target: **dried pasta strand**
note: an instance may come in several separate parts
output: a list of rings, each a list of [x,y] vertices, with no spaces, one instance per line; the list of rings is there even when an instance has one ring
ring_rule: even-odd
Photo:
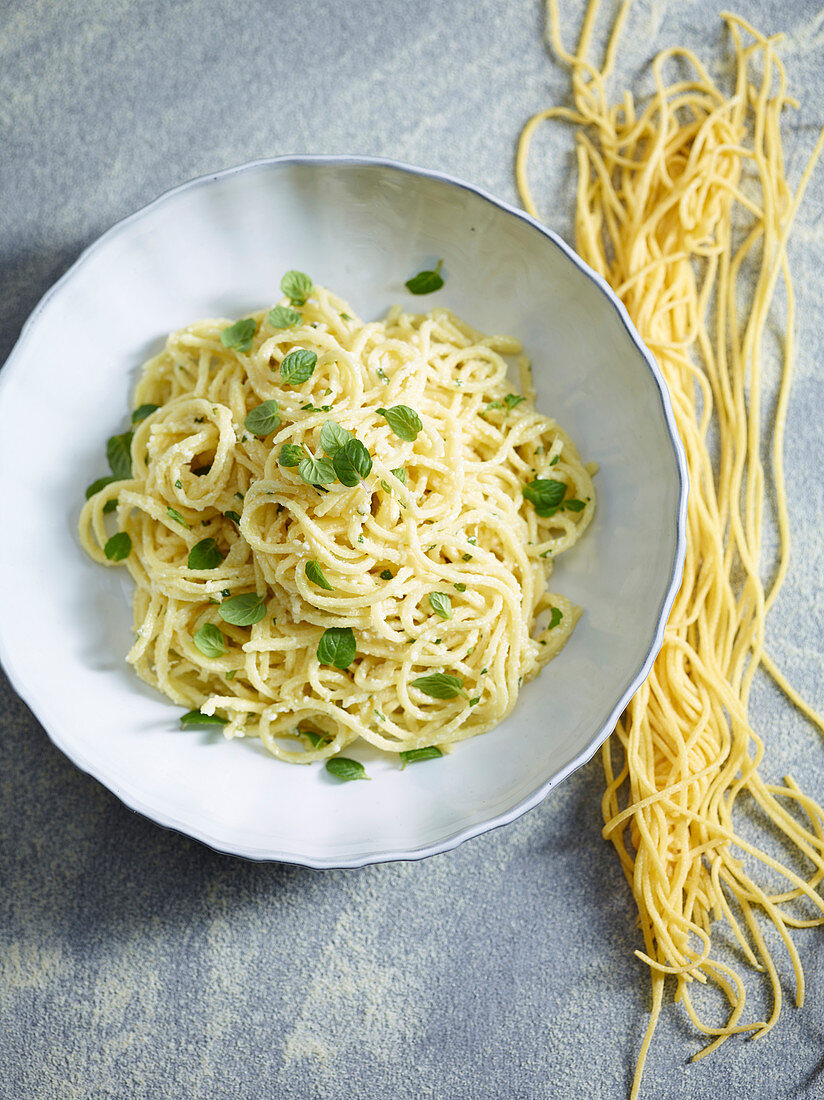
[[[823,923],[824,916],[802,919],[785,910],[802,896],[824,913],[819,884],[824,876],[823,809],[787,776],[784,787],[766,784],[758,773],[765,749],[748,718],[749,689],[759,667],[767,671],[795,705],[822,731],[824,720],[798,695],[765,652],[765,618],[787,574],[791,549],[783,466],[783,444],[794,351],[795,296],[785,248],[790,227],[824,142],[823,130],[794,194],[786,178],[780,123],[783,110],[797,103],[788,95],[785,69],[774,48],[781,36],[765,36],[735,15],[723,13],[736,58],[731,90],[719,88],[692,50],[667,49],[651,63],[656,91],[642,107],[627,90],[619,103],[610,104],[605,83],[630,4],[621,4],[601,68],[587,60],[600,2],[590,0],[576,52],[564,48],[557,0],[548,0],[550,45],[571,70],[573,107],[550,107],[531,118],[522,132],[515,167],[525,209],[538,216],[526,176],[530,142],[543,120],[557,119],[574,124],[578,167],[575,222],[577,251],[615,287],[666,378],[689,467],[688,544],[683,580],[655,666],[604,747],[604,836],[613,843],[637,903],[645,950],[638,953],[651,967],[652,1007],[630,1094],[636,1098],[670,974],[692,1023],[711,1040],[695,1057],[702,1058],[736,1033],[766,1034],[778,1019],[783,997],[777,970],[756,918],[770,921],[790,956],[796,979],[796,1002],[803,1003],[805,976],[790,930]],[[761,458],[764,336],[777,283],[782,282],[786,301],[784,344],[771,451],[779,540],[778,561],[768,585],[761,578],[765,472]],[[713,922],[727,922],[752,968],[763,975],[772,993],[772,1008],[768,1020],[743,1022],[746,986],[736,971],[712,958]],[[733,818],[737,799],[746,793],[811,871],[802,877],[743,839]],[[716,983],[731,1005],[727,1020],[713,1027],[695,1010],[689,987],[693,981]],[[745,870],[741,856],[788,879],[790,888],[776,893]],[[692,75],[669,83],[664,70],[672,58]],[[786,809],[791,801],[809,819],[809,827]],[[712,432],[719,450],[713,465],[707,444]]]

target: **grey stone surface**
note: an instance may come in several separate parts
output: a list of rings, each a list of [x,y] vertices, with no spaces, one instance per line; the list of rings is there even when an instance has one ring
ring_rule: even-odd
[[[649,1006],[645,969],[636,959],[635,908],[611,849],[600,839],[601,766],[585,766],[524,819],[425,862],[326,873],[229,859],[139,818],[61,756],[4,679],[0,679],[0,938],[0,1096],[9,1100],[60,1098],[405,1098],[530,1100],[552,1097],[616,1100],[625,1096]],[[40,296],[100,232],[168,187],[195,175],[265,155],[295,151],[381,154],[451,171],[514,202],[513,143],[530,112],[566,96],[568,79],[543,50],[540,5],[512,0],[358,0],[334,3],[125,0],[5,0],[0,7],[0,252],[3,282],[0,360]],[[811,699],[824,706],[821,415],[824,410],[821,314],[824,261],[824,172],[818,172],[790,251],[799,278],[798,375],[790,411],[787,459],[795,549],[794,571],[769,624],[769,647]],[[763,1042],[736,1041],[698,1066],[687,1061],[699,1046],[679,1006],[666,1005],[642,1094],[654,1100],[779,1099],[824,1096],[824,947],[819,931],[798,936],[810,986],[803,1009],[788,1005],[777,1029]],[[764,29],[791,32],[783,52],[803,104],[787,141],[792,173],[798,173],[824,113],[824,15],[815,3],[745,0],[738,9]],[[657,48],[686,41],[723,66],[723,41],[715,3],[638,0],[620,60],[621,88]],[[790,769],[819,800],[824,796],[824,746],[769,684],[758,681],[751,708],[768,747],[764,774],[777,779]],[[559,126],[537,142],[533,176],[549,224],[570,237],[569,135]],[[567,26],[578,27],[582,0],[563,0]],[[3,537],[14,537],[13,517],[3,516]]]

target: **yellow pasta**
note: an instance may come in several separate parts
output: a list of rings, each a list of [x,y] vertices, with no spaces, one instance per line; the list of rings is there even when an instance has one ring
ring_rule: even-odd
[[[564,596],[546,591],[554,559],[576,543],[596,506],[591,478],[566,434],[507,382],[507,357],[521,354],[518,340],[479,333],[442,308],[418,316],[393,309],[383,323],[362,323],[347,304],[317,285],[306,302],[281,302],[278,316],[261,312],[234,324],[219,320],[201,321],[171,335],[162,353],[145,365],[133,398],[139,421],[130,441],[131,477],[104,485],[90,496],[79,519],[82,545],[101,564],[126,564],[135,582],[134,617],[136,640],[127,658],[141,677],[179,704],[225,720],[227,737],[258,736],[275,757],[300,764],[333,756],[359,738],[389,753],[456,742],[492,728],[512,710],[520,689],[567,642],[579,612]],[[550,498],[529,499],[537,481]]]
[[[549,24],[553,50],[571,68],[574,108],[553,107],[534,116],[523,132],[517,159],[518,184],[527,210],[537,215],[525,174],[530,140],[541,120],[557,118],[574,123],[577,155],[576,248],[613,286],[660,365],[668,384],[689,467],[688,544],[683,580],[653,672],[631,702],[605,749],[604,836],[613,843],[637,902],[652,987],[652,1012],[637,1064],[631,1096],[638,1096],[644,1061],[658,1018],[668,975],[692,1022],[709,1041],[695,1057],[702,1057],[737,1032],[762,1037],[776,1024],[783,1000],[778,973],[757,921],[769,919],[789,954],[795,974],[797,1004],[804,1002],[804,977],[791,930],[823,921],[824,901],[818,888],[824,873],[824,810],[788,777],[778,786],[761,778],[764,744],[749,721],[750,686],[759,667],[767,669],[809,718],[824,729],[821,718],[796,694],[765,653],[765,617],[788,571],[790,543],[782,454],[793,355],[794,295],[785,249],[790,226],[824,139],[822,134],[794,195],[786,179],[780,127],[782,113],[793,104],[775,42],[732,15],[723,15],[736,54],[732,89],[719,88],[694,52],[669,48],[652,61],[655,92],[642,107],[629,92],[610,105],[604,81],[615,61],[629,3],[619,10],[601,68],[588,61],[599,2],[590,2],[575,52],[562,46],[557,0],[549,0]],[[761,579],[765,472],[760,454],[765,329],[776,322],[769,307],[779,279],[786,295],[784,342],[771,452],[780,541],[779,564],[768,584]],[[766,1019],[745,1019],[745,980],[719,959],[716,926],[720,921],[733,934],[749,966],[766,977],[773,1005]],[[808,871],[801,876],[741,835],[735,812],[746,795]],[[693,1005],[694,982],[715,984],[730,1002],[727,1018],[712,1024]],[[667,81],[669,62],[682,77]]]

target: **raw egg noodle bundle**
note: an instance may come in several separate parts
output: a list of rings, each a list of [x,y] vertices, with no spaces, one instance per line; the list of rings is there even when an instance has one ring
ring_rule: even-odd
[[[133,397],[138,423],[127,444],[132,474],[93,491],[80,516],[80,537],[88,553],[101,564],[125,564],[134,579],[134,644],[127,658],[140,676],[177,703],[223,720],[227,737],[258,736],[276,757],[299,764],[330,757],[359,738],[389,752],[450,744],[491,729],[512,710],[522,685],[568,641],[579,612],[564,596],[546,591],[554,558],[575,544],[592,517],[595,499],[590,476],[567,435],[507,382],[507,357],[520,355],[518,340],[479,333],[443,308],[416,315],[393,309],[382,323],[365,323],[325,288],[313,287],[308,298],[232,323],[204,320],[171,334],[162,352],[146,364]],[[561,503],[527,499],[523,489],[535,481],[560,483]],[[329,465],[350,437],[358,440],[343,485]]]
[[[516,169],[526,209],[537,215],[525,175],[529,143],[541,120],[557,117],[574,123],[577,155],[576,243],[579,254],[614,287],[664,372],[691,474],[684,577],[653,672],[630,704],[605,748],[604,836],[613,842],[635,897],[652,981],[652,1009],[631,1092],[635,1098],[669,974],[675,978],[675,997],[710,1041],[695,1057],[702,1057],[736,1032],[764,1036],[778,1020],[783,997],[778,972],[758,921],[770,921],[793,961],[798,1005],[804,998],[804,977],[791,931],[821,921],[824,904],[818,887],[824,874],[824,811],[788,777],[780,787],[760,777],[764,745],[748,719],[748,702],[753,676],[762,665],[810,719],[822,728],[822,721],[788,684],[764,652],[765,618],[787,573],[790,545],[782,451],[793,358],[794,293],[785,248],[790,224],[821,148],[823,133],[794,196],[786,179],[779,120],[792,101],[775,43],[735,16],[723,14],[734,50],[734,79],[730,94],[717,86],[697,57],[688,49],[667,49],[652,62],[655,92],[642,108],[629,92],[611,106],[605,86],[630,4],[620,7],[600,70],[587,61],[599,3],[589,3],[575,53],[562,46],[557,0],[549,0],[549,29],[554,52],[571,67],[574,108],[550,108],[531,119],[522,136]],[[778,281],[783,281],[786,311],[771,453],[780,549],[771,582],[761,580],[765,473],[761,457],[762,375],[765,329],[778,324],[769,307]],[[746,986],[737,971],[714,958],[719,938],[715,921],[728,926],[750,966],[765,975],[773,1006],[766,1019],[744,1020]],[[800,875],[742,836],[734,817],[740,795],[749,796],[806,873]],[[711,981],[730,1003],[727,1018],[711,1024],[693,1007],[692,983]],[[665,73],[671,60],[684,78],[669,83]],[[798,917],[798,899],[809,903],[807,918]]]

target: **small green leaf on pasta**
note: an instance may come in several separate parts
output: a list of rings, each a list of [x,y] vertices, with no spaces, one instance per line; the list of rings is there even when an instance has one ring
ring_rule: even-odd
[[[395,468],[390,471],[402,484],[407,485],[407,470],[403,467],[398,467],[400,468]]]
[[[113,512],[117,506],[117,498],[112,498],[105,503],[103,507],[103,513],[105,514]]]
[[[321,447],[328,457],[332,458],[353,438],[351,433],[338,424],[330,419],[325,421],[321,429],[320,439]]]
[[[442,757],[443,753],[438,747],[433,745],[409,750],[403,750],[399,752],[399,757],[402,763],[402,770],[408,764]]]
[[[354,660],[356,655],[356,643],[354,634],[351,628],[332,627],[324,631],[320,639],[317,650],[317,659],[321,664],[330,665],[342,670],[348,668]]]
[[[276,430],[280,422],[277,400],[270,399],[250,410],[245,419],[244,425],[249,432],[258,437],[263,437],[270,434]]]
[[[553,629],[559,625],[564,615],[558,607],[552,607],[551,609],[550,618],[547,629]]]
[[[335,454],[333,460],[333,467],[339,481],[344,485],[351,488],[355,486],[372,471],[372,460],[364,444],[356,439],[350,439]]]
[[[231,624],[239,626],[250,626],[262,620],[266,614],[266,605],[264,597],[260,596],[253,592],[249,592],[227,598],[220,604],[218,610],[222,619]]]
[[[196,709],[188,712],[181,716],[180,723],[183,728],[217,726],[223,726],[227,724],[228,719],[217,714],[211,715],[205,715]]]
[[[510,393],[504,399],[504,401],[507,411],[510,411],[521,403],[526,400],[524,396],[522,396]]]
[[[297,467],[302,459],[305,457],[306,452],[302,446],[288,443],[284,443],[281,448],[278,459],[278,464],[284,467],[289,468]]]
[[[412,681],[412,685],[416,687],[425,694],[436,699],[448,700],[460,695],[466,696],[461,679],[453,675],[445,673],[434,673],[419,677]]]
[[[222,564],[224,558],[214,538],[209,537],[201,540],[192,547],[189,553],[187,563],[189,569],[198,570],[211,570]]]
[[[344,757],[336,756],[326,761],[326,772],[343,781],[348,781],[371,778],[365,772],[364,765],[357,761]]]
[[[413,277],[406,281],[405,285],[410,293],[417,295],[427,294],[435,291],[439,289],[445,284],[440,272],[444,261],[439,259],[434,270],[424,270],[420,272]]]
[[[145,419],[160,407],[155,404],[147,403],[141,405],[132,412],[131,417],[132,424],[138,423]]]
[[[132,546],[131,538],[127,532],[118,532],[107,540],[104,549],[104,553],[107,559],[114,562],[118,562],[123,560],[128,557],[131,552]]]
[[[198,650],[205,656],[211,658],[217,658],[225,654],[227,648],[224,635],[216,625],[211,623],[206,623],[193,635],[193,641]]]
[[[564,501],[563,507],[569,511],[578,512],[583,511],[586,505],[584,501],[577,499],[572,499]]]
[[[549,463],[550,466],[553,466],[557,464],[560,458],[560,454],[556,454]]]
[[[170,506],[167,506],[166,511],[169,517],[188,529],[190,525],[183,515],[178,511]]]
[[[523,495],[526,500],[533,504],[536,512],[539,516],[546,518],[555,514],[560,506],[567,489],[566,483],[552,479],[536,479],[524,486]]]
[[[307,483],[313,485],[325,485],[333,483],[336,479],[336,473],[331,461],[325,458],[317,458],[306,456],[299,462],[298,471],[302,479]]]
[[[312,559],[305,564],[305,573],[308,579],[313,583],[322,588],[330,591],[334,591],[334,589],[325,576],[320,565],[316,560]]]
[[[467,587],[465,583],[459,582],[455,582],[454,586],[457,591],[462,593],[465,592]]]
[[[220,340],[224,347],[244,353],[250,350],[257,325],[253,318],[247,318],[238,321],[222,330]]]
[[[416,411],[406,405],[399,405],[386,409],[380,408],[376,411],[385,418],[389,426],[396,436],[405,441],[414,441],[422,428],[422,423]]]
[[[277,329],[284,329],[292,327],[301,323],[302,319],[302,315],[294,309],[279,305],[270,310],[267,316],[267,320],[270,325]]]
[[[314,750],[328,743],[331,739],[330,735],[310,730],[298,730],[298,735],[307,739]]]
[[[223,515],[231,520],[235,523],[239,525],[240,524],[241,516],[237,512],[232,510],[229,510],[223,513]]]
[[[85,499],[87,500],[104,488],[110,484],[118,480],[115,476],[105,476],[95,480],[94,482],[89,485],[85,492]]]
[[[106,452],[111,471],[116,480],[126,480],[132,477],[131,445],[133,433],[130,431],[110,437],[107,443]]]
[[[452,618],[453,614],[450,597],[444,593],[435,591],[429,594],[429,602],[432,609],[441,619],[448,620]]]
[[[293,385],[300,385],[309,380],[313,373],[317,362],[317,356],[315,352],[307,349],[299,348],[288,353],[281,363],[280,369],[284,382]]]
[[[313,291],[313,281],[309,276],[302,272],[293,269],[286,272],[281,281],[281,290],[290,300],[293,306],[303,306]]]
[[[393,579],[393,574],[389,569],[383,570],[380,574],[380,578],[383,580],[389,580]]]

